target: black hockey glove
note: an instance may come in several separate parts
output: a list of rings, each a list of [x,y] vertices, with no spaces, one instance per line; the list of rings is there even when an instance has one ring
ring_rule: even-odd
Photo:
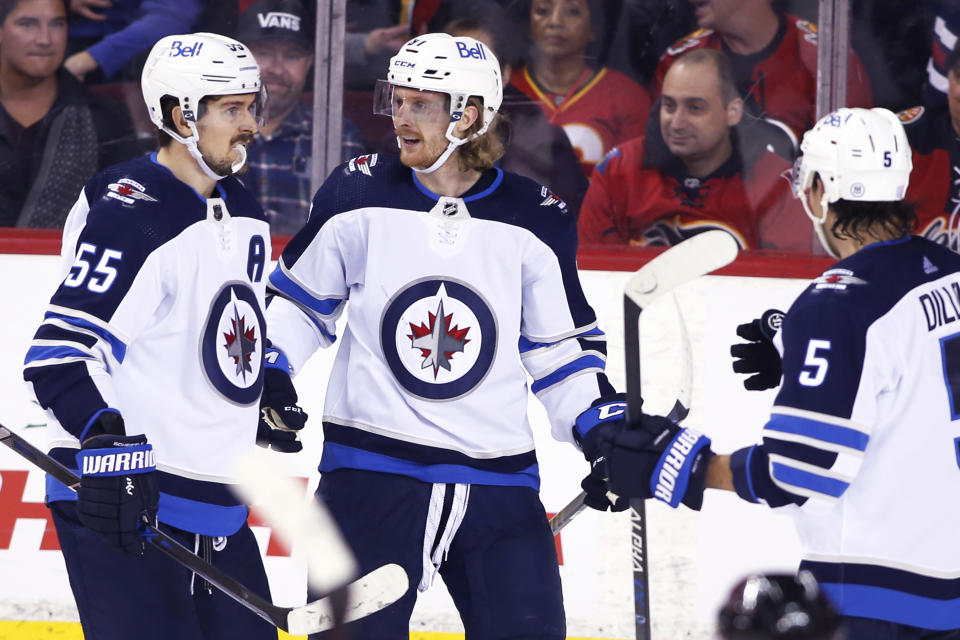
[[[264,354],[264,385],[260,405],[260,415],[256,441],[259,446],[287,453],[301,452],[303,445],[298,439],[298,433],[304,426],[308,415],[297,405],[298,397],[290,376],[290,367],[287,359],[282,352],[274,348],[267,348]]]
[[[619,496],[634,498],[657,498],[675,508],[682,502],[692,509],[701,509],[709,462],[713,455],[710,445],[710,439],[694,430],[681,427],[665,417],[642,415],[640,428],[623,430],[615,435],[611,446],[606,452],[609,489]]]
[[[581,486],[585,493],[584,503],[589,507],[602,511],[610,510],[616,512],[626,510],[629,506],[629,500],[618,496],[609,490],[607,478],[607,467],[605,458],[601,457],[592,463],[591,472],[581,481]]]
[[[781,357],[773,343],[773,339],[780,327],[784,313],[776,309],[769,309],[759,318],[737,327],[736,334],[749,342],[731,345],[730,354],[735,358],[732,364],[733,372],[755,374],[742,381],[746,390],[762,390],[778,387],[782,376]]]
[[[134,555],[143,555],[145,543],[145,524],[155,524],[158,506],[158,490],[153,449],[144,435],[123,436],[123,422],[118,413],[104,412],[97,420],[107,419],[109,432],[87,438],[77,456],[77,463],[82,475],[77,493],[77,511],[80,522],[85,526],[101,534],[108,543]],[[119,427],[120,435],[115,432]]]
[[[609,442],[615,434],[626,427],[626,395],[621,393],[601,397],[595,400],[589,408],[581,413],[576,419],[573,431],[574,438],[581,448],[587,460],[592,463],[602,456],[605,444]]]

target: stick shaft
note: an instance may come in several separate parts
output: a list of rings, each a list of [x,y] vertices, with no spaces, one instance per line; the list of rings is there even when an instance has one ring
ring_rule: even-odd
[[[649,583],[648,569],[645,502],[641,499],[630,500],[632,568],[635,612],[635,640],[650,640]],[[640,377],[639,325],[641,307],[628,297],[624,295],[624,334],[627,411],[627,423],[634,427],[640,423],[642,400]]]
[[[287,631],[287,616],[290,610],[276,606],[251,590],[235,579],[191,552],[166,533],[151,525],[146,525],[149,534],[147,538],[149,543],[158,550],[193,572],[245,607],[281,629]],[[6,427],[0,425],[0,441],[14,451],[74,491],[78,488],[80,481],[79,477],[66,467]]]

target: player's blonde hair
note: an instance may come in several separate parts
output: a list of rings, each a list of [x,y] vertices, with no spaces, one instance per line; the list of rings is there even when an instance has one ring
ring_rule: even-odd
[[[482,135],[465,143],[458,148],[457,159],[461,170],[471,170],[484,171],[493,167],[498,160],[503,157],[505,151],[502,132],[503,118],[500,113],[496,113],[487,131]],[[481,114],[483,105],[482,99],[476,96],[471,96],[466,105],[475,107]],[[483,119],[478,118],[466,132],[465,137],[468,137],[481,128]]]

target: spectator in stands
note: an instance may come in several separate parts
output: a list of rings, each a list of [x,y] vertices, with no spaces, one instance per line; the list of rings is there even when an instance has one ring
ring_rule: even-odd
[[[650,106],[649,96],[643,87],[618,71],[607,68],[593,68],[588,63],[587,48],[595,38],[596,26],[601,24],[599,2],[595,0],[532,0],[530,7],[530,36],[533,44],[532,59],[526,67],[513,74],[511,81],[513,85],[541,106],[551,123],[563,127],[579,157],[586,177],[590,177],[594,168],[616,144],[643,134]]]
[[[810,251],[812,246],[812,226],[791,193],[790,163],[770,151],[756,129],[748,136],[738,134],[737,127],[743,115],[743,101],[737,94],[730,61],[722,52],[711,49],[698,49],[682,55],[669,70],[664,81],[658,120],[652,117],[649,135],[626,142],[611,151],[595,172],[582,207],[579,222],[581,246],[591,243],[653,245],[672,245],[708,229],[722,229],[734,236],[741,248]]]
[[[960,33],[960,5],[954,0],[939,0],[936,5],[933,26],[932,51],[931,56],[927,64],[927,84],[924,91],[924,104],[929,107],[943,107],[946,103],[946,98],[948,91],[948,69],[946,65],[946,57],[957,48],[956,44]]]
[[[656,89],[661,86],[667,71],[678,56],[691,49],[704,47],[722,50],[731,58],[737,90],[747,101],[747,110],[786,124],[797,140],[814,122],[817,81],[817,29],[815,24],[775,10],[768,0],[692,0],[699,29],[673,44],[662,56],[656,75]],[[851,49],[848,65],[846,106],[872,107],[872,98],[868,76],[859,59]]]
[[[573,148],[563,129],[550,123],[542,109],[509,83],[515,57],[505,37],[506,30],[496,14],[490,14],[485,18],[464,17],[454,19],[440,30],[454,36],[467,36],[482,42],[494,52],[501,64],[501,75],[504,86],[503,99],[499,113],[503,116],[505,125],[498,130],[504,134],[505,153],[499,164],[501,168],[530,178],[547,187],[562,198],[574,214],[578,212],[588,185]]]
[[[347,89],[371,91],[377,79],[383,77],[383,69],[387,68],[390,59],[411,36],[411,6],[415,10],[416,4],[399,0],[350,0],[347,4],[347,32],[345,36],[345,85]]]
[[[82,81],[113,79],[123,68],[127,71],[117,79],[139,81],[142,61],[155,42],[168,35],[190,32],[201,11],[201,0],[70,0],[70,9],[76,16],[70,23],[69,34],[71,53],[64,63],[64,67]]]
[[[314,59],[314,25],[299,0],[261,0],[250,5],[239,17],[237,39],[250,47],[260,67],[268,98],[264,123],[247,149],[249,172],[240,179],[260,202],[266,212],[273,234],[292,234],[301,228],[307,219],[313,194],[311,190],[313,121],[312,104],[304,90]],[[349,121],[343,120],[342,159],[346,160],[365,153],[356,129]]]
[[[64,0],[0,0],[0,226],[60,228],[87,180],[103,168],[137,155],[137,146],[130,117],[121,106],[105,98],[90,95],[73,76],[61,68],[65,53],[67,37],[67,9]]]
[[[960,47],[953,49],[942,64],[947,81],[947,104],[930,108],[916,107],[899,113],[912,149],[913,168],[910,177],[906,200],[917,203],[917,225],[915,233],[960,252],[960,157],[960,67]]]

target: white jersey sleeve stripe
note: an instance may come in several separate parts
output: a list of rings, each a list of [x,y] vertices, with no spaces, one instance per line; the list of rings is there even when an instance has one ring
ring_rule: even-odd
[[[784,415],[774,413],[763,429],[767,432],[794,434],[831,444],[864,451],[869,441],[869,435],[855,429],[810,419]]]
[[[115,333],[112,329],[108,329],[105,323],[88,314],[64,308],[51,305],[50,309],[45,316],[45,320],[58,319],[81,330],[85,330],[94,334],[109,345],[111,353],[117,362],[122,363],[125,357],[127,345],[126,341]]]

